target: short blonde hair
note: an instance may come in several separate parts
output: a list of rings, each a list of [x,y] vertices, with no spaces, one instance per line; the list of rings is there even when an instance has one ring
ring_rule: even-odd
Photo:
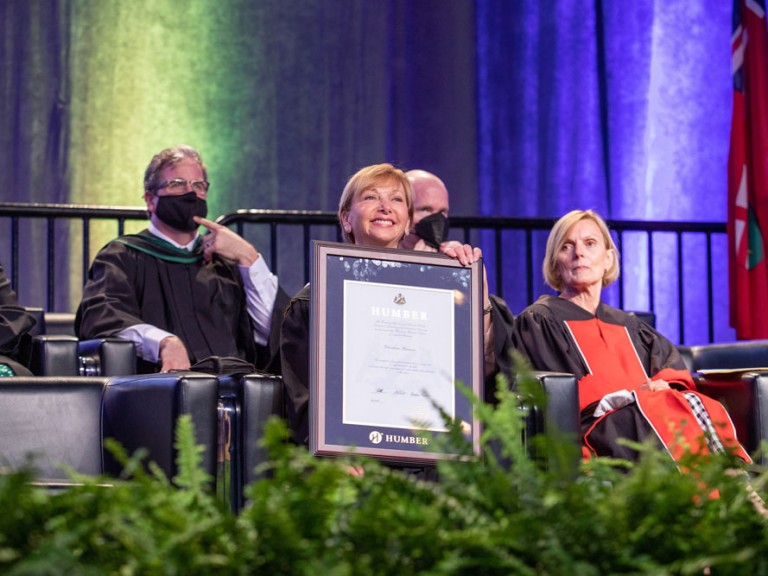
[[[545,255],[542,268],[545,282],[559,292],[563,290],[563,281],[558,268],[557,256],[565,242],[568,234],[573,226],[581,220],[591,220],[597,225],[601,233],[607,250],[613,251],[614,255],[613,262],[604,275],[602,281],[602,287],[608,286],[619,277],[619,254],[606,223],[594,210],[573,210],[559,219],[552,228],[547,241]]]
[[[344,230],[342,215],[350,210],[355,194],[381,184],[393,182],[403,187],[405,193],[409,219],[413,221],[413,193],[411,184],[406,175],[402,170],[388,163],[384,163],[363,167],[350,178],[345,186],[340,199],[337,216],[342,229],[342,233],[345,243],[355,243],[353,233]],[[406,229],[404,234],[409,233]]]

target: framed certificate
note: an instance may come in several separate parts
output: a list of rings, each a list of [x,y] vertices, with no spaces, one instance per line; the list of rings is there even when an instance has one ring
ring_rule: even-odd
[[[404,250],[395,250],[336,243],[312,241],[312,263],[310,378],[310,448],[315,455],[340,455],[351,451],[398,463],[427,463],[458,456],[437,450],[434,439],[448,432],[441,411],[458,423],[475,452],[479,452],[480,429],[470,400],[457,386],[458,381],[482,399],[483,361],[482,262],[466,267],[441,254]]]

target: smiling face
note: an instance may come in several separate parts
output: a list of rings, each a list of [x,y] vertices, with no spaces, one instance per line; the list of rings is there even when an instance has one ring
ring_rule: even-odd
[[[354,193],[349,209],[341,213],[341,221],[345,232],[353,239],[355,244],[392,248],[396,248],[400,240],[408,230],[410,222],[406,193],[402,185],[394,179],[388,179],[374,184]]]
[[[604,277],[613,264],[615,256],[613,250],[607,247],[602,233],[596,222],[591,219],[586,218],[576,222],[565,235],[556,255],[556,263],[557,271],[562,281],[562,292],[574,294],[602,288]]]

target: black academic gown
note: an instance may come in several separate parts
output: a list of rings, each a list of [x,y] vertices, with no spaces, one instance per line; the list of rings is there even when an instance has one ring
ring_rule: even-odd
[[[211,262],[204,262],[200,243],[192,253],[175,247],[144,230],[140,234],[123,236],[111,242],[99,252],[92,265],[76,317],[76,328],[80,338],[87,339],[113,336],[124,329],[137,324],[150,324],[176,335],[184,342],[193,364],[211,356],[236,357],[253,363],[259,370],[280,374],[278,347],[280,319],[289,297],[279,288],[273,312],[270,337],[267,346],[257,346],[254,341],[251,320],[248,314],[242,278],[236,264],[215,256]]]
[[[16,293],[11,289],[10,281],[5,277],[2,266],[0,264],[0,362],[8,365],[18,375],[33,375],[22,363],[27,361],[29,346],[29,332],[36,323],[35,318],[18,305]]]
[[[554,296],[543,296],[516,317],[512,337],[513,345],[528,359],[535,370],[573,373],[579,381],[582,416],[583,451],[585,455],[606,455],[632,460],[638,456],[634,449],[616,441],[619,437],[637,441],[653,438],[675,458],[681,456],[683,447],[678,441],[678,434],[682,434],[692,449],[706,435],[692,408],[693,404],[702,404],[703,416],[715,424],[720,441],[748,462],[749,458],[739,445],[732,425],[722,406],[714,400],[696,394],[694,384],[675,346],[652,328],[634,316],[601,303],[594,315],[574,303]],[[583,321],[606,345],[598,350],[578,349],[573,330],[583,330],[578,324]],[[595,413],[598,402],[609,394],[623,390],[631,391],[623,397],[632,399],[625,402],[613,402],[607,412]],[[670,383],[670,389],[653,392],[641,388],[646,379],[660,377]],[[600,362],[611,362],[618,357],[602,360],[606,350],[614,350],[622,358],[616,366],[607,370]],[[626,330],[604,329],[598,334],[599,322],[620,327]],[[580,352],[592,357],[591,372]],[[636,381],[625,381],[621,374],[631,374]],[[642,370],[633,368],[638,360]],[[589,342],[589,335],[581,344]]]
[[[579,306],[559,297],[544,295],[515,318],[512,334],[512,345],[526,357],[534,370],[572,373],[579,379],[589,372],[578,352],[564,321],[577,320],[589,320],[596,317],[605,322],[626,327],[631,340],[648,375],[652,376],[664,368],[685,369],[685,365],[675,346],[667,339],[635,316],[601,303],[594,315]]]
[[[288,398],[288,423],[297,444],[308,444],[308,419],[310,344],[310,285],[306,284],[291,300],[285,311],[280,333],[280,351],[283,380]]]
[[[495,366],[491,373],[486,374],[484,396],[485,401],[495,405],[496,401],[495,393],[497,385],[496,380],[498,374],[502,374],[510,382],[514,373],[510,351],[512,347],[511,339],[514,326],[514,317],[505,301],[500,297],[494,294],[489,294],[489,299],[492,305],[493,346],[494,350]]]

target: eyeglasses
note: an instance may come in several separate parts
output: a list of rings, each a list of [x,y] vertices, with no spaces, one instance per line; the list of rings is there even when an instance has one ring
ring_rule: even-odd
[[[194,192],[202,196],[206,195],[209,188],[209,182],[201,180],[191,181],[179,178],[175,178],[161,183],[156,187],[155,191],[165,188],[173,194],[179,194],[186,191],[188,186],[190,186]]]

